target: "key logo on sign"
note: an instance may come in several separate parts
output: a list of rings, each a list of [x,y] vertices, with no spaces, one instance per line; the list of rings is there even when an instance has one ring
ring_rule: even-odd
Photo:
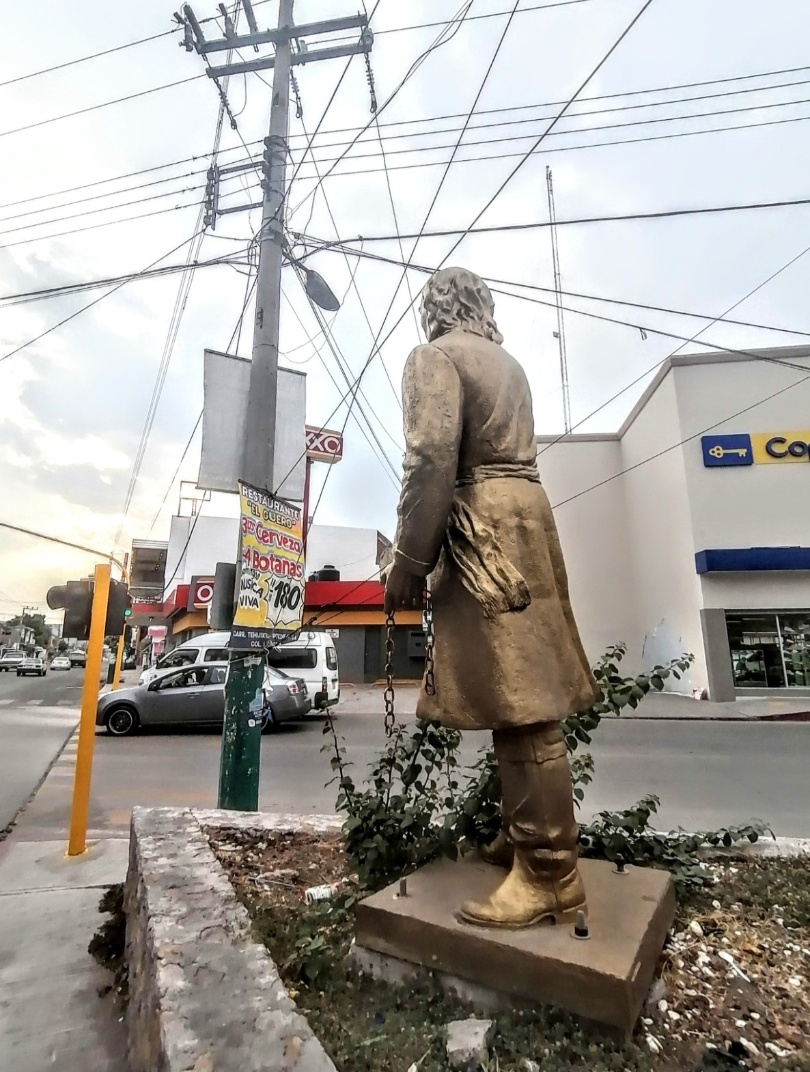
[[[702,437],[701,442],[704,466],[708,467],[752,465],[754,461],[751,439],[749,434],[733,434],[729,435],[710,435]]]

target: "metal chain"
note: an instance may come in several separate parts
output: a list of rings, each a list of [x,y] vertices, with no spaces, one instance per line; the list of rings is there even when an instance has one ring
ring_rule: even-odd
[[[391,738],[394,733],[396,725],[394,706],[395,695],[393,681],[394,668],[393,664],[395,619],[393,612],[389,612],[386,617],[386,662],[385,666],[386,686],[384,695],[385,713],[384,721],[386,737]]]
[[[431,696],[435,695],[434,660],[433,656],[434,646],[433,611],[432,601],[430,591],[426,589],[425,594],[424,612],[426,629],[426,646],[425,655],[424,686],[426,694]]]

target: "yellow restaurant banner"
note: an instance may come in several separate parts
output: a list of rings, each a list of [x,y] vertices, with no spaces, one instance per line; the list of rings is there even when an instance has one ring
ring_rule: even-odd
[[[231,637],[231,647],[261,649],[301,630],[304,601],[305,569],[301,511],[261,490],[240,482],[240,566],[237,601]]]

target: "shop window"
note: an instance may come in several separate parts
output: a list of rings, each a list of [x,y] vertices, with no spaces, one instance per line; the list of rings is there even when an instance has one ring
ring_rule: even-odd
[[[727,613],[726,620],[735,687],[739,689],[764,689],[810,687],[810,612],[788,612],[784,613]]]

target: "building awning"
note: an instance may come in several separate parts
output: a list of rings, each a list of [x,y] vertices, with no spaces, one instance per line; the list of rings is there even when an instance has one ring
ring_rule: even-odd
[[[798,571],[810,570],[810,547],[792,546],[794,547],[781,546],[777,547],[758,547],[735,549],[706,549],[695,553],[696,570],[698,574],[725,572]]]

